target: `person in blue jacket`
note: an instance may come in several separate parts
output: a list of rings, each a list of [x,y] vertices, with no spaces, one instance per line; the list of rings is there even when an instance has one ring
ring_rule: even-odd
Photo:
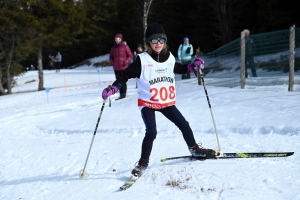
[[[192,60],[193,51],[193,47],[192,44],[189,43],[189,38],[184,36],[183,43],[182,45],[181,43],[178,49],[178,59],[181,64],[191,64]],[[190,74],[187,70],[187,73],[183,74],[182,75],[182,79],[190,78]]]

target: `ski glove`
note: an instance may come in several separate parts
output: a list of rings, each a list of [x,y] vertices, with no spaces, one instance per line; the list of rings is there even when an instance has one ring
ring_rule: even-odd
[[[201,67],[199,68],[204,69],[204,60],[201,58],[196,58],[193,63],[188,65],[188,70],[191,72],[195,72],[197,67]]]
[[[102,95],[103,100],[105,100],[110,96],[118,92],[118,87],[109,85],[108,87],[103,90]]]

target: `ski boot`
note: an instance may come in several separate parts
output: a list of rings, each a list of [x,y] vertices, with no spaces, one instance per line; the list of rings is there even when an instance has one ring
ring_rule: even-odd
[[[209,159],[216,158],[216,155],[218,155],[218,153],[211,149],[206,149],[202,148],[201,144],[200,147],[197,143],[194,147],[189,147],[189,150],[193,157],[194,156],[196,158],[201,159],[201,158],[205,159]]]
[[[134,176],[138,176],[139,177],[143,174],[144,170],[148,167],[149,161],[149,159],[145,159],[141,158],[140,159],[138,162],[138,163],[132,171],[132,175]]]
[[[126,97],[126,94],[120,94],[120,96],[115,100],[119,100],[122,99]]]

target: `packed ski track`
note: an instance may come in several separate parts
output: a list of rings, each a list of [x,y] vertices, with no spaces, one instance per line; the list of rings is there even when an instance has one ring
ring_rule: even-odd
[[[86,167],[89,177],[85,179],[79,179],[79,173],[84,166],[102,104],[101,91],[114,80],[114,74],[110,67],[102,69],[100,73],[90,68],[84,67],[76,69],[61,70],[61,74],[45,70],[45,87],[51,88],[49,94],[44,91],[32,91],[37,88],[37,82],[32,82],[15,87],[13,95],[0,96],[0,122],[1,126],[0,143],[1,160],[0,181],[0,200],[88,200],[111,199],[198,199],[263,200],[267,199],[286,200],[300,200],[300,159],[299,154],[300,142],[300,103],[300,86],[295,84],[295,92],[287,92],[287,85],[265,86],[256,86],[249,89],[218,87],[206,85],[216,124],[222,152],[277,152],[294,151],[294,155],[283,158],[267,158],[212,160],[201,161],[185,159],[171,160],[167,162],[161,162],[161,158],[189,155],[187,147],[178,128],[159,113],[156,113],[158,135],[155,141],[148,168],[132,187],[124,191],[119,189],[130,177],[135,164],[139,160],[142,141],[145,133],[145,128],[137,104],[137,92],[134,79],[128,82],[128,97],[118,101],[106,102]],[[176,80],[177,94],[177,106],[190,124],[196,138],[205,148],[217,148],[216,134],[204,90],[202,85],[198,85],[195,77],[182,81],[178,75]],[[36,70],[26,74],[18,79],[19,83],[37,79]],[[118,93],[111,98],[118,97]]]

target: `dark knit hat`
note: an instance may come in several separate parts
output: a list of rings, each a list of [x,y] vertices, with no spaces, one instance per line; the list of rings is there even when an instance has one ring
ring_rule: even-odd
[[[165,33],[164,29],[162,25],[157,23],[152,23],[154,24],[151,24],[147,27],[145,36],[146,42],[146,43],[150,41],[152,39],[160,38],[164,38],[167,42],[167,37]]]

